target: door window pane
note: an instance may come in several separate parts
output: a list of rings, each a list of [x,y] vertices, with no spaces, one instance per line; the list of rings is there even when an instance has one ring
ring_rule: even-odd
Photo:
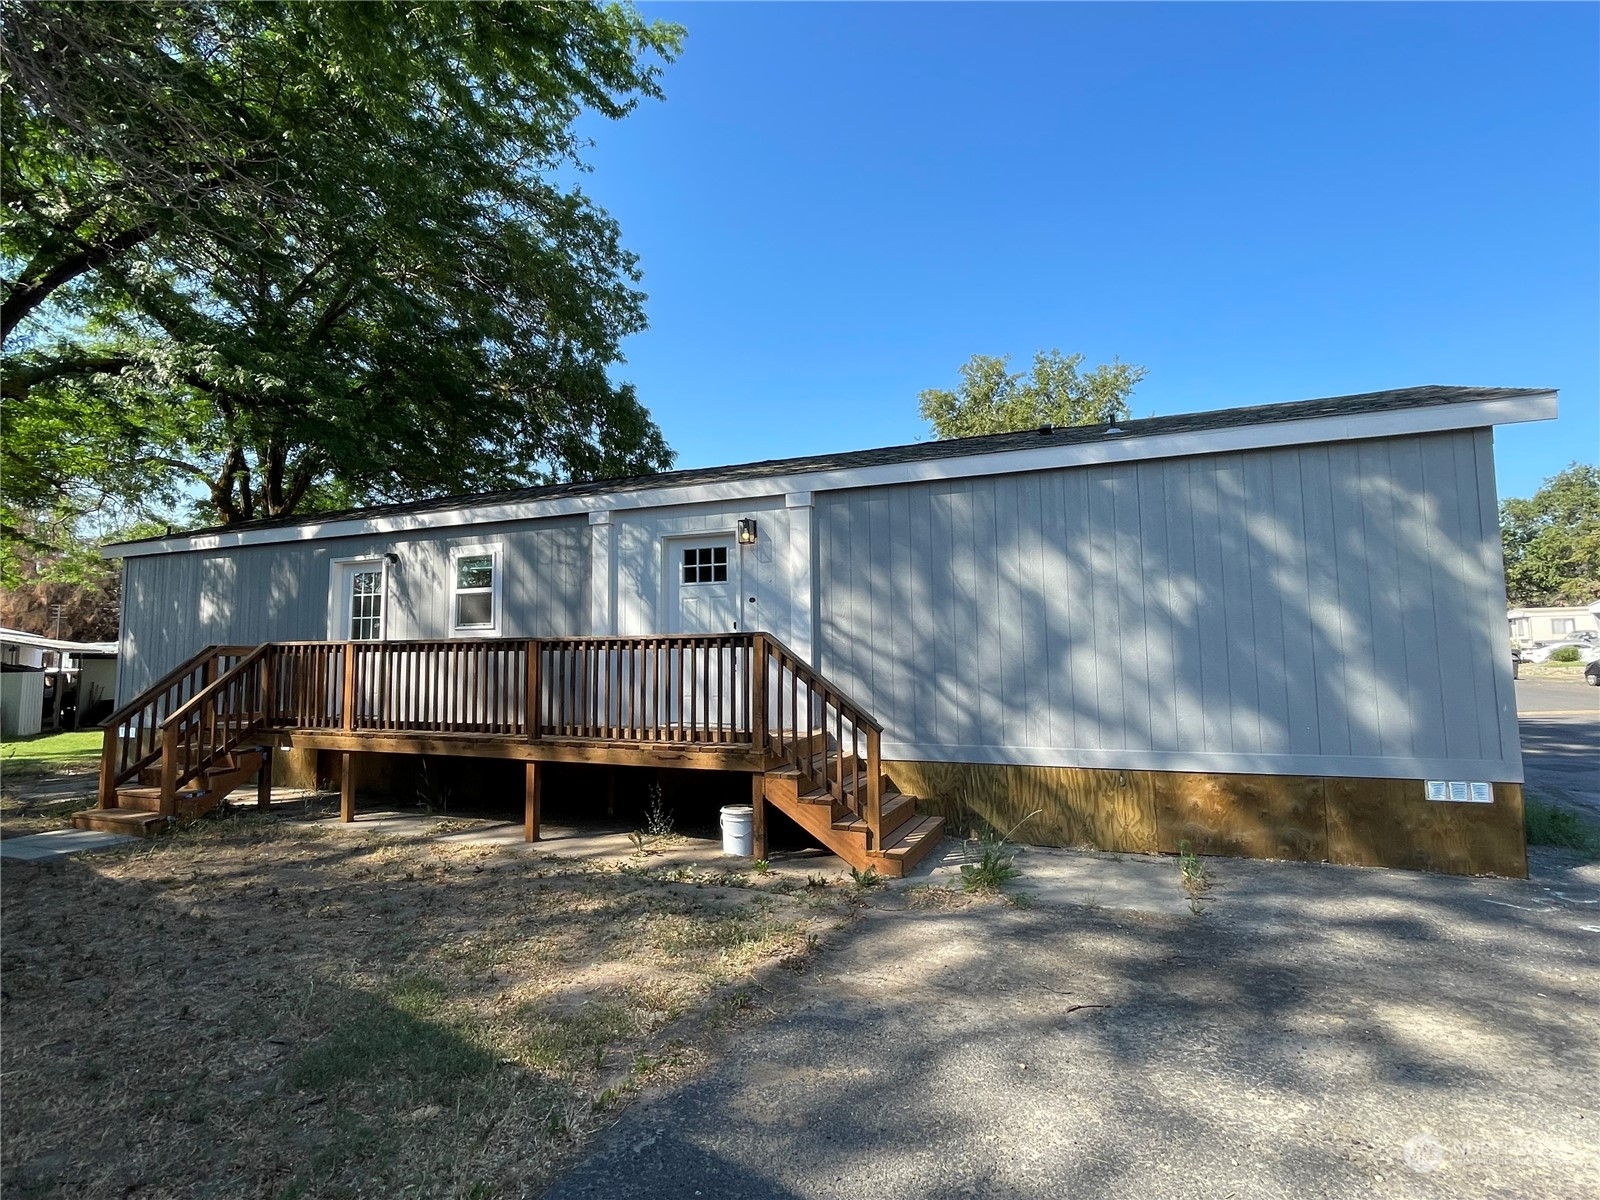
[[[350,627],[349,636],[351,640],[379,640],[382,635],[382,569],[356,570],[351,574]]]
[[[726,582],[728,578],[728,550],[726,546],[686,548],[683,553],[682,581],[686,584]]]

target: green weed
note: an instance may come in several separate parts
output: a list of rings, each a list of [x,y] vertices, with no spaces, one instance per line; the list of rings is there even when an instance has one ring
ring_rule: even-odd
[[[1525,802],[1525,831],[1527,844],[1573,849],[1591,857],[1600,858],[1600,828],[1572,811],[1529,798]]]

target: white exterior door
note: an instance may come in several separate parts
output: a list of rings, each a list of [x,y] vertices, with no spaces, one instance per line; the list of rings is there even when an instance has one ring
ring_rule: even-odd
[[[732,536],[689,540],[674,540],[668,543],[668,567],[675,581],[676,601],[670,633],[727,633],[740,629],[741,599],[740,559]]]
[[[739,553],[732,537],[715,537],[674,540],[667,542],[667,566],[672,573],[676,597],[671,633],[726,634],[740,631],[741,574]],[[744,684],[736,677],[741,660],[735,648],[702,645],[692,649],[673,674],[672,716],[701,729],[733,728]]]

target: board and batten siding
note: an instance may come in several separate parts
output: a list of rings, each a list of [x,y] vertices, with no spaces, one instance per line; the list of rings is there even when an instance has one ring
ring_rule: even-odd
[[[883,722],[885,759],[1297,775],[1521,781],[1489,429],[819,493],[815,509],[820,670]]]
[[[386,637],[393,639],[450,637],[450,555],[453,548],[498,543],[502,549],[501,637],[567,636],[589,632],[589,533],[583,518],[560,519],[459,528],[434,536],[402,535],[329,539],[125,558],[118,703],[124,703],[177,663],[209,644],[255,644],[268,641],[328,638],[332,562],[394,552],[399,560],[390,569]]]

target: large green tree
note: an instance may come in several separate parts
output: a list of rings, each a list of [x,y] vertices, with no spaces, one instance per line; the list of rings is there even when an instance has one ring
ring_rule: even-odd
[[[1600,599],[1600,466],[1575,463],[1544,482],[1531,498],[1511,498],[1501,502],[1500,515],[1508,599],[1512,605],[1586,605]]]
[[[573,183],[583,144],[573,124],[585,108],[615,119],[658,91],[658,64],[674,55],[682,32],[614,3],[152,1],[104,4],[3,0],[3,159],[6,368],[3,462],[9,523],[36,530],[107,504],[159,510],[199,496],[202,516],[226,523],[336,505],[662,469],[672,454],[630,386],[611,380],[622,338],[644,327],[638,268],[612,220]]]
[[[1107,423],[1126,419],[1131,414],[1126,401],[1146,373],[1146,368],[1116,361],[1098,366],[1086,373],[1078,372],[1085,356],[1052,350],[1037,352],[1030,372],[1010,372],[1010,358],[975,355],[960,368],[961,382],[955,390],[929,389],[920,393],[920,412],[941,439],[1034,429],[1045,425],[1062,426]]]

